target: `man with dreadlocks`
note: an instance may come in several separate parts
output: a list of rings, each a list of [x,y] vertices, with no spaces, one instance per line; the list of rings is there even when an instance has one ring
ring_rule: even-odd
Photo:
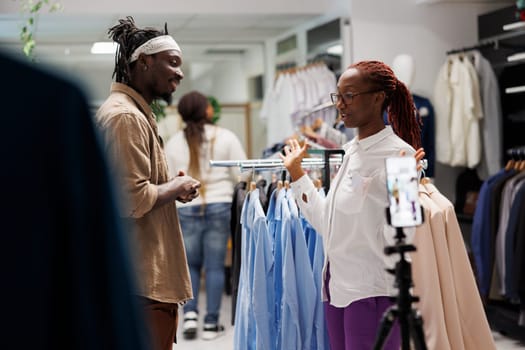
[[[128,17],[109,29],[109,35],[119,45],[116,53],[114,75],[116,82],[112,84],[110,95],[97,112],[97,121],[103,131],[108,154],[115,163],[117,185],[121,186],[124,197],[122,216],[131,219],[132,244],[135,251],[138,285],[138,302],[143,308],[146,319],[149,323],[154,349],[171,350],[177,329],[178,305],[192,298],[192,292],[184,246],[175,201],[188,202],[197,197],[200,182],[181,172],[170,180],[164,153],[155,118],[150,105],[156,99],[161,98],[170,104],[172,95],[183,78],[181,50],[173,38],[167,34],[166,28],[163,32],[150,28],[138,29],[132,17]]]
[[[332,102],[336,105],[346,128],[356,128],[356,137],[343,146],[345,153],[341,167],[336,176],[326,197],[322,198],[301,167],[301,161],[307,152],[307,144],[301,147],[296,140],[291,140],[282,159],[292,178],[291,187],[297,202],[304,215],[322,237],[326,251],[323,272],[323,298],[330,345],[332,350],[372,349],[383,313],[392,303],[388,296],[393,295],[394,279],[385,269],[386,265],[393,266],[393,259],[384,255],[385,246],[394,244],[395,230],[387,225],[384,213],[388,205],[384,164],[386,157],[399,156],[401,152],[420,159],[425,155],[420,146],[420,123],[416,117],[415,107],[410,93],[404,84],[396,78],[390,67],[379,61],[363,61],[351,65],[341,76],[337,85],[338,92],[331,94]],[[399,327],[395,325],[383,349],[400,349]],[[386,126],[383,120],[383,111],[388,113],[390,125]],[[406,230],[408,236],[415,231]]]

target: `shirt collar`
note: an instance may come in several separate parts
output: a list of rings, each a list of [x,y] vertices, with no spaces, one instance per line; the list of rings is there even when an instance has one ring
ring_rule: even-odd
[[[387,125],[386,124],[385,128],[375,134],[360,140],[357,139],[357,137],[352,140],[365,150],[367,150],[384,139],[394,134],[393,130],[392,130],[391,126]]]
[[[132,98],[137,105],[142,111],[146,116],[151,116],[153,113],[152,109],[142,96],[135,90],[131,87],[123,83],[113,82],[111,86],[111,93],[116,92],[122,93],[127,95]]]

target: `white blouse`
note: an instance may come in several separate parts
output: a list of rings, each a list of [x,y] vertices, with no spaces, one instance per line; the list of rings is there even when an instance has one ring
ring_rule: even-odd
[[[306,175],[291,184],[294,196],[304,216],[323,238],[325,257],[323,272],[323,285],[325,278],[327,263],[330,263],[330,277],[329,287],[331,304],[337,307],[345,307],[354,301],[369,297],[394,295],[394,276],[385,271],[385,267],[392,267],[399,258],[397,254],[387,257],[384,253],[385,246],[394,244],[395,229],[387,225],[385,212],[388,205],[385,169],[385,158],[398,156],[403,149],[409,157],[415,153],[414,149],[395,134],[389,125],[383,130],[369,137],[359,140],[355,138],[343,147],[346,153],[341,166],[325,199],[319,194],[311,181]],[[415,229],[405,229],[405,234],[410,242]],[[323,286],[323,300],[328,300]]]

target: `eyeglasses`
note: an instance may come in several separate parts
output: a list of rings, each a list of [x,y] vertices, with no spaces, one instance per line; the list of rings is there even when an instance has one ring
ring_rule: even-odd
[[[355,93],[350,92],[342,94],[336,93],[330,93],[330,97],[333,104],[335,105],[340,101],[344,102],[343,103],[343,104],[348,105],[352,103],[353,98],[359,95],[373,93],[381,91],[382,90],[374,90],[370,91],[367,91]]]

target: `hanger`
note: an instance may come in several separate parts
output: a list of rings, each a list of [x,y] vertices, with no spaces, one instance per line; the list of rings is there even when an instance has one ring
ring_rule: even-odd
[[[521,159],[521,157],[519,157],[518,150],[516,149],[511,149],[507,151],[510,157],[505,166],[505,171],[510,171],[510,170],[519,168]]]
[[[523,160],[520,165],[520,167],[515,170],[521,171],[525,170],[525,160]]]
[[[504,171],[509,171],[514,168],[515,164],[515,160],[511,158],[511,159],[508,160],[506,164],[504,169],[506,170]]]
[[[420,181],[421,184],[424,185],[429,184],[431,183],[431,179],[427,177],[423,177]]]
[[[525,155],[521,150],[517,149],[515,154],[518,159],[514,165],[514,170],[519,171],[525,167]]]
[[[255,172],[255,166],[252,170],[252,176],[249,187],[249,192],[251,192],[256,189]]]
[[[419,165],[416,167],[418,168],[417,170],[421,171],[421,175],[420,184],[424,185],[428,184],[432,182],[430,178],[426,177],[425,171],[428,167],[428,160],[426,159],[422,159],[419,161]]]

